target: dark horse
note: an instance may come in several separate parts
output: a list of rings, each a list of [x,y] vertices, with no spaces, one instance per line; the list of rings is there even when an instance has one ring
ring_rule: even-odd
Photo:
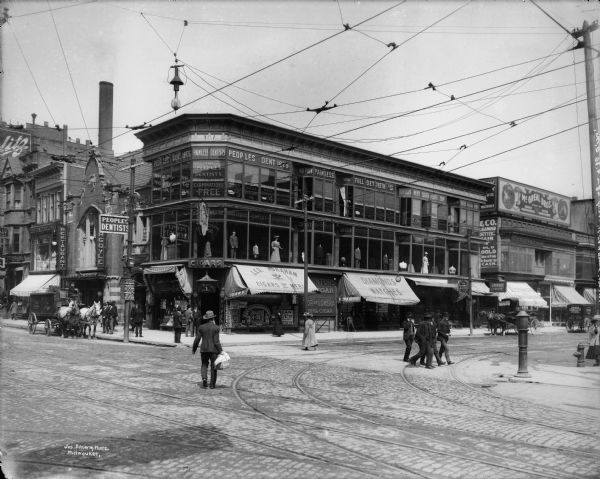
[[[513,318],[511,317],[500,313],[496,313],[492,311],[486,312],[479,313],[482,317],[485,313],[485,320],[487,320],[488,328],[491,335],[497,335],[500,329],[500,335],[505,335],[508,329],[515,329],[514,323],[508,320]]]

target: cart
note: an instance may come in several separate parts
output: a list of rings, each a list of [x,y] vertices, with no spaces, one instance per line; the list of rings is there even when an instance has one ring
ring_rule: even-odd
[[[54,332],[59,335],[62,333],[62,323],[57,314],[58,308],[65,304],[65,298],[66,296],[62,290],[53,289],[49,291],[34,292],[30,295],[30,299],[28,319],[28,330],[30,334],[34,334],[39,327],[43,327],[46,335],[49,335]]]

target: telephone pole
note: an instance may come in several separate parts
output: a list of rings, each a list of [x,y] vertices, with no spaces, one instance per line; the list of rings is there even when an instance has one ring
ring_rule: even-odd
[[[593,62],[594,58],[593,53],[594,51],[591,46],[591,32],[598,28],[598,22],[594,21],[591,25],[585,20],[581,29],[574,30],[571,35],[579,42],[575,48],[584,48],[588,118],[591,175],[592,189],[591,189],[594,208],[594,228],[595,258],[596,301],[595,310],[598,311],[598,306],[600,302],[600,134],[597,117]],[[596,58],[599,56],[596,50]],[[578,40],[582,37],[582,41]]]

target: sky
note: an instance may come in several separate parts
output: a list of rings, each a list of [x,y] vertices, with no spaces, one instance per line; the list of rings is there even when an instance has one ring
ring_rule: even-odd
[[[36,123],[67,124],[70,138],[98,142],[98,83],[105,80],[114,84],[114,150],[117,155],[143,147],[127,126],[160,123],[183,113],[231,113],[472,178],[499,176],[571,197],[591,198],[591,175],[584,56],[583,49],[572,50],[576,42],[568,32],[600,19],[600,3],[574,0],[384,1],[325,0],[317,1],[181,1],[52,1],[3,1],[11,18],[0,30],[3,63],[1,120],[14,124],[31,123],[31,113],[37,113]],[[169,82],[176,57],[184,83],[179,92],[182,108],[175,112],[170,107],[173,89]],[[594,59],[596,96],[600,94],[600,59]],[[600,29],[591,34],[592,46],[600,52]]]

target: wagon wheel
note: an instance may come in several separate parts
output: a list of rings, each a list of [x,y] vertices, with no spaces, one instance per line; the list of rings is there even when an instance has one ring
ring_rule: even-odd
[[[46,319],[45,322],[45,332],[48,337],[51,333],[51,323],[50,319]]]
[[[28,330],[30,334],[35,334],[35,330],[37,325],[37,318],[35,314],[36,313],[31,312],[28,318]]]

